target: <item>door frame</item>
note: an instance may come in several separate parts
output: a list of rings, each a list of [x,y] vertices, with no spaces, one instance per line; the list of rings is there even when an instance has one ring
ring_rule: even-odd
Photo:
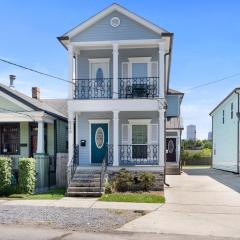
[[[178,136],[166,136],[166,140],[165,140],[166,142],[167,138],[175,138],[176,142],[175,150],[176,154],[175,153],[176,157],[176,160],[173,162],[169,162],[172,163],[179,163],[178,156]],[[166,151],[166,162],[170,163],[167,161],[167,154],[168,154]],[[165,143],[166,148],[167,146],[165,141]],[[167,151],[167,148],[164,150]]]
[[[109,143],[109,139],[110,141],[109,136],[110,136],[109,133],[109,129],[110,119],[96,119],[92,120],[88,120],[89,124],[89,162],[90,166],[92,164],[91,159],[92,161],[91,156],[92,156],[91,151],[92,150],[91,147],[92,149],[91,143],[92,137],[91,130],[92,124],[100,124],[104,123],[108,125],[108,145]]]
[[[107,77],[105,75],[105,79],[106,78],[109,78],[110,72],[110,58],[97,58],[95,59],[88,59],[89,63],[89,77],[91,80],[92,76],[92,64],[97,63],[95,64],[99,64],[103,63],[107,64]]]

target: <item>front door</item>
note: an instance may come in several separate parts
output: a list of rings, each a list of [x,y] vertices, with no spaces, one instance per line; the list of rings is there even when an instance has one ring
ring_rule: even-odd
[[[106,123],[93,123],[95,124],[91,124],[91,163],[96,164],[101,164],[103,160],[107,150],[108,136],[108,124]]]
[[[169,162],[176,162],[176,138],[167,138],[166,141],[166,148],[167,152],[166,156],[167,154],[166,161]]]

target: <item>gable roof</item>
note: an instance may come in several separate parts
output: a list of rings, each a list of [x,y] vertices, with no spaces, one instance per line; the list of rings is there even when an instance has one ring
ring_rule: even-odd
[[[169,88],[168,90],[168,94],[173,95],[184,95],[184,93],[176,90],[174,89]]]
[[[118,11],[119,12],[149,29],[160,35],[163,33],[169,33],[168,31],[143,18],[131,12],[127,9],[123,7],[118,4],[115,3],[111,5],[90,18],[83,22],[64,34],[60,37],[58,37],[58,40],[63,43],[62,41],[67,40],[78,34],[94,24],[98,21],[114,11]]]
[[[49,103],[49,100],[37,99],[32,98],[16,90],[14,90],[7,86],[1,83],[0,84],[0,91],[1,91],[13,98],[17,100],[36,111],[43,111],[50,115],[55,116],[53,117],[59,118],[65,121],[67,120],[67,112],[62,110],[61,112],[59,109],[59,105],[67,102],[67,100],[65,99],[55,99],[55,106],[54,103]],[[58,105],[57,103],[58,101]]]
[[[219,108],[231,95],[237,91],[240,91],[240,87],[238,87],[234,89],[221,101],[209,114],[211,116],[213,112]]]

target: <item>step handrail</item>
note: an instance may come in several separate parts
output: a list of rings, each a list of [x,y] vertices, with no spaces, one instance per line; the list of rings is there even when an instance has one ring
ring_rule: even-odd
[[[107,170],[108,162],[108,145],[106,151],[104,158],[103,159],[103,160],[101,168],[100,177],[100,192],[101,192],[103,184],[105,174]]]

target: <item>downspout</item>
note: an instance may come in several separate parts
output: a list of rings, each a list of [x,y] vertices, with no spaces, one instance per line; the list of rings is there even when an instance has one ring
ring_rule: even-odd
[[[239,110],[239,101],[240,97],[239,96],[239,92],[235,91],[235,92],[238,96],[238,106],[237,110],[238,108],[237,115],[238,120],[237,129],[237,172],[239,175],[239,165],[240,161],[239,150],[239,121],[240,123],[239,119],[240,121],[239,117],[240,119],[239,113],[240,115]]]

